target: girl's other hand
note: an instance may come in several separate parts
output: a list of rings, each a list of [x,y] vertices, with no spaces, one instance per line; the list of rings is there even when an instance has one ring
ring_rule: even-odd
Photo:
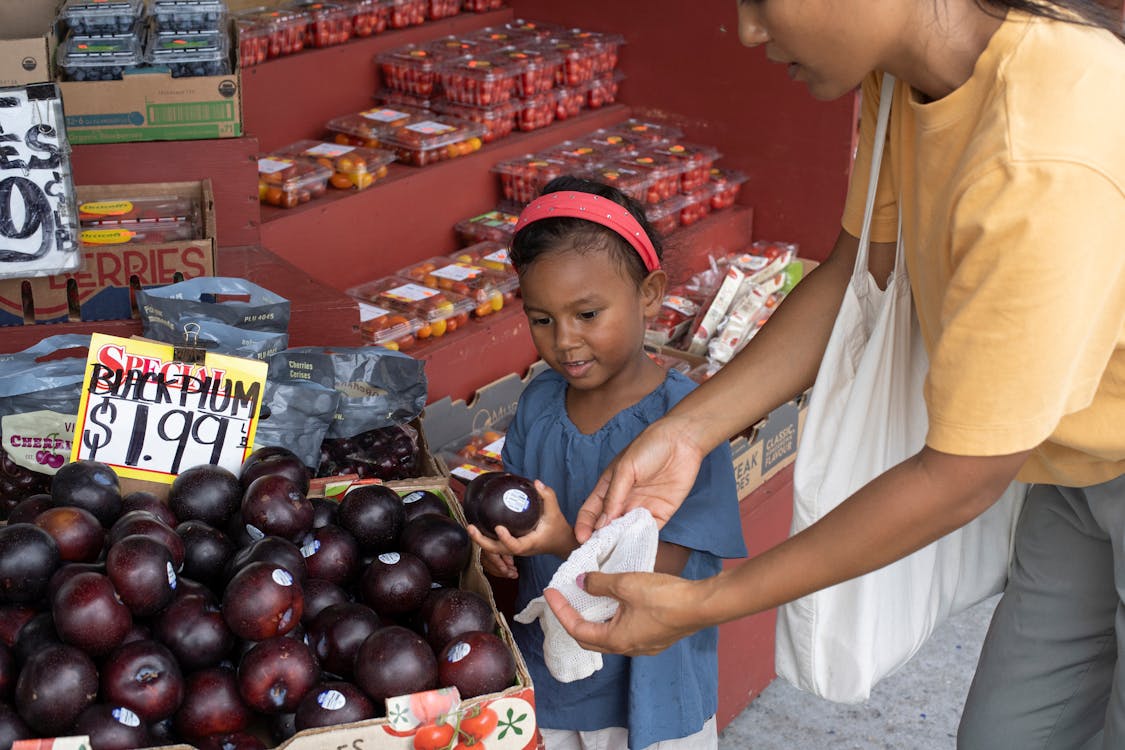
[[[486,536],[473,524],[467,528],[473,541],[480,546],[483,552],[489,552],[500,555],[519,556],[523,557],[540,554],[552,554],[564,559],[578,546],[573,530],[559,508],[557,497],[553,490],[537,480],[533,484],[543,500],[543,510],[539,521],[532,531],[522,537],[514,537],[504,526],[498,526],[494,529],[498,539],[492,539]]]

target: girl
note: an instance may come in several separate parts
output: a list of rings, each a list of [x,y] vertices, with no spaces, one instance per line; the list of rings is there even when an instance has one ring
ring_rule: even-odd
[[[536,480],[546,507],[534,532],[516,540],[500,526],[496,542],[469,528],[474,541],[481,546],[486,569],[495,575],[518,578],[517,612],[542,593],[555,571],[577,545],[572,528],[580,505],[615,454],[693,388],[693,383],[677,371],[665,372],[642,350],[646,320],[660,311],[667,277],[660,267],[660,246],[637,203],[610,186],[562,176],[547,184],[542,195],[522,212],[511,250],[535,347],[551,369],[538,376],[522,394],[502,452],[506,470]],[[536,687],[537,715],[548,750],[674,748],[701,750],[717,747],[717,628],[701,630],[657,656],[630,658],[610,655],[591,677],[571,683],[557,682],[545,667],[542,630],[537,623],[512,626]],[[700,473],[683,504],[661,531],[656,570],[693,580],[719,573],[722,558],[745,556],[730,453],[725,442],[702,459]]]
[[[565,626],[587,647],[631,653],[649,653],[695,629],[770,608],[899,559],[973,519],[991,505],[1014,477],[1034,484],[1019,520],[1011,575],[990,629],[962,718],[958,746],[967,750],[1125,747],[1125,564],[1125,140],[1121,136],[1125,58],[1120,16],[1105,25],[1095,3],[1078,0],[854,0],[744,0],[739,3],[740,39],[781,63],[818,98],[838,97],[863,84],[864,111],[860,145],[839,237],[831,257],[804,281],[738,357],[625,450],[584,505],[576,535],[583,540],[597,523],[635,505],[646,505],[659,520],[674,511],[708,449],[812,383],[854,262],[868,181],[882,70],[897,78],[872,227],[871,271],[883,279],[893,261],[900,213],[906,263],[930,366],[924,393],[930,424],[923,450],[876,478],[809,529],[710,582],[687,582],[645,574],[585,577],[587,591],[623,600],[609,624],[584,623],[553,591],[546,594]],[[1083,268],[1080,284],[1058,283]]]

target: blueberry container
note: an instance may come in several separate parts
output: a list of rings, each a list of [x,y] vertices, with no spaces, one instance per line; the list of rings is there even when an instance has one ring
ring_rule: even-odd
[[[173,78],[186,77],[230,75],[231,71],[228,36],[224,32],[202,31],[179,34],[151,34],[145,58],[150,65],[167,67]]]
[[[75,35],[127,34],[133,29],[143,12],[143,0],[67,0],[58,15]]]
[[[135,36],[129,35],[94,37],[69,35],[61,46],[58,53],[59,66],[64,72],[67,79],[73,81],[101,81],[122,79],[125,72],[134,69],[143,64],[141,45]]]
[[[153,26],[155,31],[177,33],[195,31],[218,31],[222,30],[227,11],[225,3],[221,0],[152,0],[149,12],[153,20]]]

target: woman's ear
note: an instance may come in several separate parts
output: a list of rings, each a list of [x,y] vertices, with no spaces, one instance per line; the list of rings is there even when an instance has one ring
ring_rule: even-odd
[[[659,269],[649,273],[642,282],[640,289],[644,307],[644,314],[646,319],[654,318],[659,312],[662,305],[667,285],[667,276],[665,271]]]

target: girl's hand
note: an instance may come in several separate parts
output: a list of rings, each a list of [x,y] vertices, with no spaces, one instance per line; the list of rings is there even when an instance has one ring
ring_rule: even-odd
[[[482,561],[485,553],[523,557],[540,554],[552,554],[564,559],[578,546],[573,530],[561,512],[554,491],[536,479],[534,484],[543,501],[543,510],[539,521],[532,531],[521,537],[513,537],[505,527],[497,526],[494,530],[498,538],[492,539],[486,536],[473,524],[467,528],[473,541],[482,548]]]
[[[482,549],[481,558],[481,562],[484,569],[487,573],[495,577],[499,578],[518,579],[518,571],[515,565],[512,555],[492,552]]]

